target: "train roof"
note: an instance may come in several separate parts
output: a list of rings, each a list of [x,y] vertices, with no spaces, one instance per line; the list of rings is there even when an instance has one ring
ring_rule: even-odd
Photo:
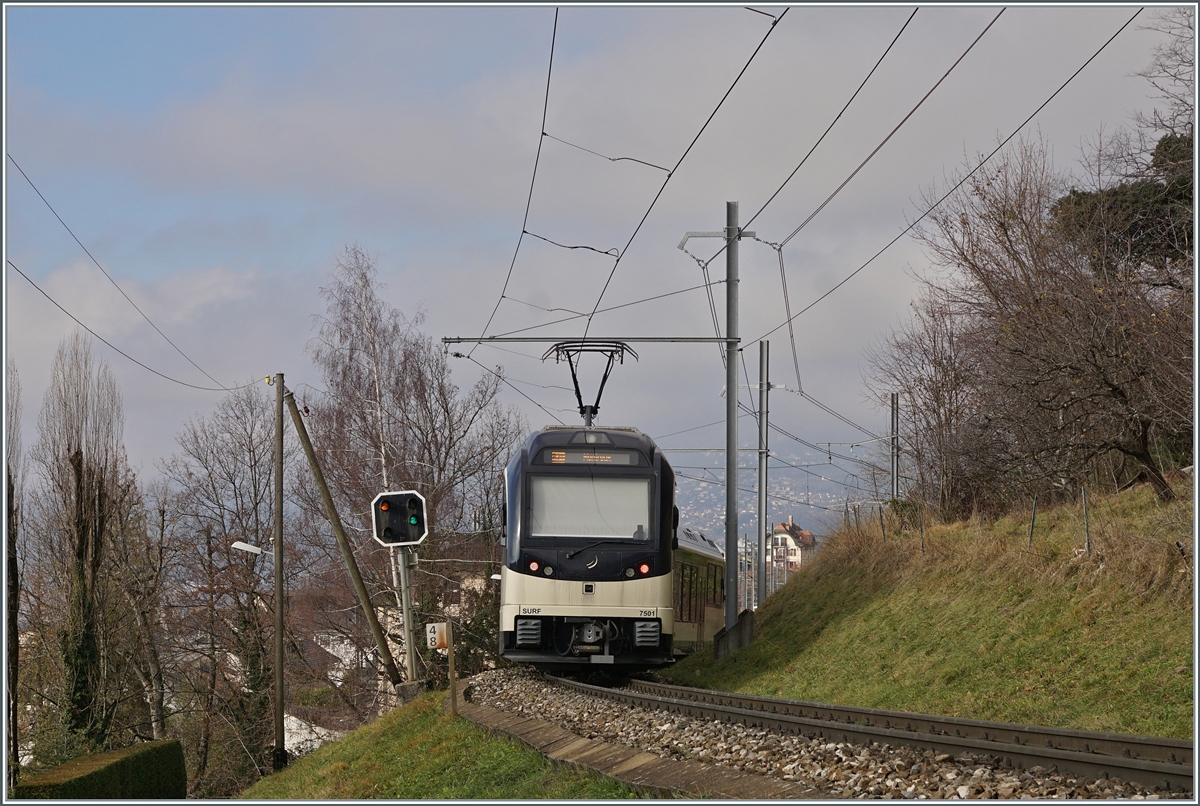
[[[715,559],[724,559],[724,551],[722,546],[702,533],[682,526],[678,531],[679,546]]]
[[[550,445],[585,444],[597,444],[628,448],[637,448],[652,456],[657,446],[652,438],[635,427],[623,426],[585,426],[551,425],[531,434],[526,444],[531,450],[536,443],[540,447]],[[593,442],[594,438],[587,435],[601,435],[598,442]]]

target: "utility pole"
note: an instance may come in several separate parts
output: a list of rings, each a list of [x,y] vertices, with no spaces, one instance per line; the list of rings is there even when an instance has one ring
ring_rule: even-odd
[[[898,436],[899,424],[899,410],[898,393],[891,393],[891,497],[893,501],[899,500],[899,440]]]
[[[729,560],[737,557],[738,501],[738,405],[737,360],[739,338],[738,321],[738,249],[740,236],[738,202],[734,201],[726,203],[726,220],[725,236],[727,241],[726,258],[727,269],[726,296],[726,482],[725,588],[727,592],[724,623],[727,629],[731,628],[738,620],[737,581],[740,564]]]
[[[367,591],[332,497],[323,475],[310,439],[291,390],[285,390],[284,401],[287,405],[316,484],[321,494],[326,514],[362,608],[375,641],[381,662],[393,687],[399,686],[403,681],[397,668]]]
[[[283,544],[283,435],[284,431],[283,408],[284,373],[277,373],[275,377],[276,406],[274,472],[274,573],[275,595],[275,668],[274,673],[275,695],[274,711],[275,725],[274,747],[272,757],[274,771],[279,771],[288,765],[288,756],[285,744],[284,723],[284,621]]]
[[[759,527],[757,560],[758,578],[756,603],[761,604],[766,598],[765,566],[768,536],[770,531],[768,520],[767,503],[768,471],[768,398],[770,386],[769,381],[769,343],[765,340],[759,342],[759,369],[760,381],[759,385],[758,486],[758,523]]]

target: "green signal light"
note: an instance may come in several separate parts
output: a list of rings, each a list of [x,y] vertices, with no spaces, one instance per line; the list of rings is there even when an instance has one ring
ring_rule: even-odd
[[[410,516],[409,520],[409,524],[414,526],[417,525],[418,521],[417,517],[414,515],[415,516]]]

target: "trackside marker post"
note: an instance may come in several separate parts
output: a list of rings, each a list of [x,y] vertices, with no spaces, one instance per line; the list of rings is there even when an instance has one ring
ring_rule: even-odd
[[[457,693],[453,639],[451,621],[442,623],[431,623],[426,625],[427,644],[430,649],[448,649],[451,706],[451,713],[457,717]]]

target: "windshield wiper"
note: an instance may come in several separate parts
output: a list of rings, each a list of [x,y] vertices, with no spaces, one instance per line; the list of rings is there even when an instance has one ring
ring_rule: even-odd
[[[595,547],[606,543],[619,542],[622,541],[610,540],[607,539],[594,542],[574,551],[571,552],[565,555],[566,559],[570,559],[582,552]]]
[[[607,543],[616,543],[620,544],[625,542],[624,540],[612,539],[603,539],[592,543],[566,554],[566,559],[570,559],[582,552],[600,545]],[[645,540],[645,533],[640,523],[632,538],[638,540]]]

